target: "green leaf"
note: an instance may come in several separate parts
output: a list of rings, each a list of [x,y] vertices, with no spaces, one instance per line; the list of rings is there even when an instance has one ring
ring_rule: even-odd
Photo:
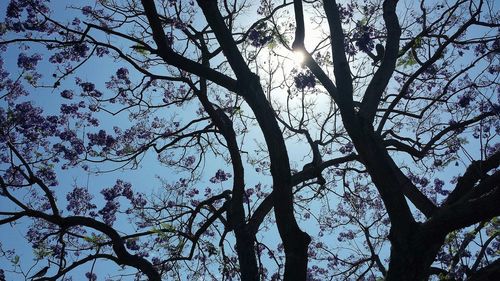
[[[449,243],[456,239],[458,232],[459,231],[454,231],[450,233],[449,233],[445,240],[445,243]]]
[[[26,74],[24,77],[24,78],[30,85],[35,86],[36,86],[36,79],[34,79],[34,77],[30,74]]]
[[[102,237],[94,234],[90,235],[92,236],[88,236],[84,237],[84,240],[90,243],[97,244],[98,244],[103,241]]]
[[[52,253],[52,251],[43,248],[39,248],[34,250],[34,254],[37,260],[40,260],[45,258],[51,255]]]
[[[401,66],[405,67],[412,66],[416,64],[417,64],[417,62],[411,53],[407,53],[405,56],[398,60],[397,65],[397,66]]]
[[[132,48],[135,52],[140,54],[144,56],[145,56],[149,55],[149,51],[146,50],[142,45],[138,44],[133,46],[132,47]]]
[[[125,154],[129,154],[135,151],[133,146],[129,145],[128,143],[123,150],[123,151]]]
[[[420,48],[422,45],[423,41],[421,37],[419,37],[415,38],[415,40],[413,46],[415,48]]]
[[[164,231],[173,232],[175,232],[175,227],[173,225],[165,223],[162,223],[161,226]]]
[[[13,259],[12,262],[14,265],[18,265],[19,263],[20,258],[17,254]]]

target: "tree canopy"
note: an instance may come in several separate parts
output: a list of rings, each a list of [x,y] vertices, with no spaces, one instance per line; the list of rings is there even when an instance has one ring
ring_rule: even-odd
[[[364,1],[120,0],[77,1],[11,0],[0,3],[0,78],[0,280],[304,280],[491,280],[500,275],[500,170],[500,4],[494,0],[423,1],[371,0]]]

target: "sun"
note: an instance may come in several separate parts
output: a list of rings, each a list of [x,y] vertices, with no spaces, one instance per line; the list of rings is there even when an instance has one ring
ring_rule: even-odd
[[[300,50],[294,50],[293,53],[293,58],[296,64],[301,65],[304,63],[305,57],[304,51]]]

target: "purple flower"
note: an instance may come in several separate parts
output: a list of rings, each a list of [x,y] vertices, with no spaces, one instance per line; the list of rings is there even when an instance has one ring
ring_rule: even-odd
[[[189,197],[193,197],[198,194],[199,194],[199,190],[195,188],[194,188],[190,190],[185,194]]]
[[[172,46],[174,41],[174,38],[172,33],[170,32],[166,34],[166,38],[167,44],[168,46]]]
[[[135,197],[131,198],[131,203],[135,209],[139,209],[144,208],[144,207],[147,203],[146,199],[143,198],[142,194],[137,194]]]
[[[215,183],[220,183],[226,181],[233,176],[229,173],[224,172],[224,171],[220,169],[216,172],[215,176],[210,179],[210,182]]]
[[[6,281],[6,279],[5,274],[3,269],[0,269],[0,281]]]
[[[72,99],[73,97],[73,92],[70,90],[65,90],[63,91],[62,91],[60,95],[64,98],[68,99]]]
[[[21,68],[25,70],[34,70],[38,63],[42,58],[41,55],[37,54],[31,55],[33,56],[28,56],[24,53],[20,53],[18,58],[17,65]]]
[[[20,17],[21,10],[19,6],[17,6],[17,3],[13,1],[12,2],[11,1],[7,7],[6,12],[6,16],[9,18],[16,18]]]
[[[67,194],[66,197],[68,204],[66,208],[68,211],[72,211],[75,215],[79,215],[84,214],[88,211],[96,208],[96,205],[92,204],[91,201],[93,199],[93,195],[89,193],[87,189],[80,187],[75,187],[72,191]]]
[[[191,167],[194,163],[196,160],[197,159],[193,156],[188,156],[184,161],[184,165],[187,167]]]
[[[346,231],[348,232],[341,232],[337,238],[337,240],[341,242],[344,241],[351,240],[355,238],[355,233],[351,230]]]
[[[104,222],[109,225],[113,225],[113,224],[116,220],[116,212],[117,212],[120,205],[118,202],[112,201],[108,201],[103,209],[101,209],[98,213],[103,216],[102,217]]]
[[[94,11],[91,6],[85,6],[81,8],[82,12],[83,15],[90,16],[92,15]]]
[[[128,69],[127,69],[123,67],[121,68],[119,68],[116,73],[116,77],[121,80],[124,80],[126,84],[130,84],[129,76],[128,78],[129,73]]]
[[[55,173],[51,168],[47,167],[42,167],[44,168],[39,169],[36,174],[38,178],[40,178],[43,182],[49,186],[56,186],[58,183],[57,178]]]
[[[105,130],[99,130],[98,134],[94,133],[88,133],[87,136],[89,139],[89,146],[99,146],[103,147],[103,151],[108,151],[113,148],[116,143],[116,139],[112,136],[107,134]]]
[[[443,190],[443,185],[444,187],[445,182],[440,179],[437,179],[437,177],[434,181],[434,188],[436,192],[440,194],[445,196],[449,194],[449,191],[445,190]]]
[[[101,193],[104,197],[105,200],[110,201],[111,201],[123,194],[124,184],[125,183],[121,180],[117,180],[114,186],[110,188],[106,188],[101,191]],[[128,187],[128,182],[127,185]]]
[[[355,42],[355,44],[361,51],[368,52],[374,49],[374,45],[373,39],[374,35],[375,31],[373,27],[365,25],[358,23],[356,27],[356,30],[352,37]]]
[[[350,153],[352,152],[354,147],[353,145],[354,144],[350,142],[340,148],[339,151],[344,154]]]
[[[472,98],[470,94],[464,94],[459,98],[458,105],[463,108],[467,107],[470,103],[472,100]]]
[[[304,73],[300,73],[296,76],[294,78],[295,85],[298,89],[313,88],[315,87],[316,83],[315,77],[313,73],[310,71],[308,70]]]
[[[131,250],[136,251],[138,251],[140,248],[141,247],[137,244],[137,240],[135,239],[129,239],[127,240],[126,241],[126,247]]]
[[[96,90],[92,91],[88,94],[92,97],[98,98],[101,97],[103,95],[102,92],[98,91],[99,90]]]
[[[88,93],[89,92],[93,91],[94,89],[95,91],[95,85],[93,83],[83,82],[85,83],[81,83],[80,86],[81,86],[83,91]]]
[[[62,114],[72,115],[76,115],[78,113],[79,107],[77,104],[62,104],[60,110]]]
[[[86,278],[90,281],[96,281],[97,279],[97,275],[93,273],[89,272],[88,271],[85,275]]]
[[[429,180],[427,178],[423,177],[421,177],[419,182],[422,187],[426,187],[429,183]]]
[[[123,196],[130,200],[133,198],[133,193],[131,184],[127,182],[125,182],[124,184],[123,182],[123,187],[122,194]]]
[[[248,34],[248,38],[250,41],[252,46],[257,47],[261,47],[265,45],[271,41],[272,39],[272,32],[270,35],[266,30],[268,25],[264,22],[260,24],[255,28],[250,30]]]

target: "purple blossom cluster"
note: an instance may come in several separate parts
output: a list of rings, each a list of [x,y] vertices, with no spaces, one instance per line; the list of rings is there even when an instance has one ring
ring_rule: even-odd
[[[93,146],[100,146],[104,152],[109,152],[114,147],[116,143],[116,139],[112,136],[108,134],[107,134],[105,130],[99,130],[98,133],[88,133],[87,136],[89,140],[88,147],[88,149],[92,149]]]
[[[9,73],[4,67],[4,61],[2,57],[0,57],[0,91],[4,90],[4,89],[8,84],[12,84],[12,80],[10,80],[8,79],[9,75]]]
[[[272,36],[271,35],[267,35],[259,30],[253,29],[249,31],[248,38],[250,41],[252,46],[257,47],[261,47],[265,45],[272,40]]]
[[[20,68],[27,71],[31,71],[35,69],[39,61],[42,60],[42,56],[39,54],[28,55],[24,53],[20,53],[18,57],[17,64]]]
[[[199,194],[199,190],[197,188],[193,188],[189,190],[186,194],[186,196],[191,197],[191,198],[194,197]]]
[[[164,261],[157,257],[153,257],[152,260],[152,262],[155,267],[156,268],[161,271],[165,271],[164,272],[168,271],[172,269],[172,264],[168,262]]]
[[[429,183],[429,179],[425,177],[420,177],[410,172],[408,175],[408,178],[415,184],[417,184],[421,186],[422,187],[426,187]]]
[[[124,182],[121,180],[117,180],[114,186],[110,188],[106,188],[101,191],[101,193],[106,201],[111,201],[119,197],[119,196],[123,196],[127,198],[127,199],[131,199],[133,196],[133,192],[130,183]]]
[[[41,140],[45,137],[53,136],[58,132],[58,128],[57,128],[59,117],[55,116],[43,116],[43,110],[39,107],[33,106],[31,102],[24,102],[15,105],[13,109],[6,111],[0,108],[0,119],[6,120],[0,126],[1,130],[7,135],[10,131],[11,141],[13,141],[14,136],[20,137],[33,142]]]
[[[341,242],[350,240],[354,239],[356,235],[355,234],[352,230],[348,230],[346,231],[340,232],[337,238],[338,241]]]
[[[442,180],[438,178],[437,178],[435,179],[434,180],[434,191],[444,196],[447,196],[449,193],[449,191],[444,189],[443,188],[445,184],[446,183]]]
[[[259,199],[261,199],[266,197],[270,194],[269,193],[264,191],[261,183],[259,183],[254,186],[254,192],[250,195],[254,195]]]
[[[106,13],[104,9],[100,9],[90,6],[83,6],[81,9],[83,15],[88,17],[89,19],[97,21],[100,25],[104,27],[108,27],[109,22],[112,20],[112,16]]]
[[[103,221],[110,226],[113,225],[116,220],[116,213],[117,213],[120,206],[119,202],[114,200],[112,201],[107,201],[104,207],[100,210],[98,212],[102,217]]]
[[[473,137],[477,139],[481,137],[483,138],[487,138],[490,137],[491,129],[491,124],[488,122],[483,122],[482,124],[474,127],[474,130]]]
[[[258,6],[257,13],[260,15],[266,15],[268,11],[271,11],[274,7],[274,5],[272,1],[261,0],[260,3],[259,8]]]
[[[372,27],[358,22],[358,23],[354,32],[351,38],[355,41],[355,45],[359,48],[358,49],[364,52],[368,52],[372,51],[374,47],[374,43],[373,39],[375,36],[375,29]]]
[[[111,103],[115,103],[117,102],[123,105],[136,105],[139,101],[136,96],[128,94],[132,91],[132,83],[130,79],[129,71],[126,67],[121,67],[117,69],[116,74],[111,76],[110,80],[105,83],[107,89],[113,90],[115,92],[115,96],[108,100]],[[152,86],[157,84],[153,80],[145,83],[142,87],[144,91],[149,89]],[[153,87],[153,91],[157,91],[157,89]],[[93,95],[97,98],[101,97]]]
[[[458,101],[458,105],[463,108],[468,107],[473,100],[473,96],[469,93],[466,93],[460,96]]]
[[[51,242],[48,233],[56,233],[58,229],[58,226],[47,222],[43,220],[34,220],[32,225],[30,225],[26,233],[26,237],[30,243],[33,249],[41,249],[45,250],[45,246]]]
[[[314,88],[316,84],[316,82],[314,74],[309,70],[307,70],[307,71],[299,73],[294,77],[295,86],[299,89],[304,90],[302,89],[309,88]]]
[[[500,150],[500,143],[494,143],[496,144],[487,145],[485,151],[486,151],[485,155],[487,156],[485,157],[489,157],[495,153]]]
[[[227,173],[220,169],[216,172],[215,176],[210,179],[210,182],[215,183],[220,183],[228,180],[233,176],[229,173]]]
[[[49,34],[57,30],[57,26],[44,20],[42,13],[46,14],[50,11],[47,5],[48,0],[37,0],[33,1],[27,0],[10,0],[9,4],[7,5],[5,22],[7,30],[15,32],[34,31],[45,32]]]
[[[88,281],[96,281],[97,279],[97,275],[95,273],[87,272],[86,271],[85,276]]]
[[[43,166],[36,171],[36,176],[43,181],[46,185],[51,186],[57,186],[58,184],[56,173],[54,171],[52,167],[47,166]]]
[[[127,209],[125,213],[130,214],[135,210],[141,209],[145,206],[147,202],[142,194],[138,193],[134,194],[131,184],[127,182],[123,182],[122,180],[117,180],[114,186],[110,188],[106,188],[101,191],[101,193],[106,201],[105,206],[97,212],[102,216],[104,222],[109,225],[113,225],[116,220],[116,214],[119,210],[120,206],[119,198],[124,197],[130,201],[131,208]]]
[[[59,47],[58,45],[59,52],[54,53],[49,59],[49,63],[50,62],[54,64],[60,64],[65,63],[69,61],[78,62],[83,58],[87,57],[89,49],[90,49],[88,45],[84,43],[79,44],[75,44],[65,47]],[[46,47],[50,50],[55,48],[57,46],[49,45]]]
[[[184,166],[187,167],[192,167],[196,161],[196,157],[191,155],[187,157],[184,160]]]
[[[74,109],[71,105],[63,109],[63,114],[59,116],[50,115],[46,116],[41,108],[32,105],[31,102],[23,102],[14,105],[7,111],[0,107],[0,132],[1,130],[0,139],[4,145],[8,140],[12,143],[18,143],[17,148],[25,159],[29,161],[34,161],[42,153],[52,156],[50,161],[45,161],[34,167],[35,174],[49,186],[57,186],[57,180],[53,168],[53,164],[59,162],[59,156],[63,156],[72,165],[77,163],[79,155],[84,153],[83,141],[76,137],[75,133],[68,129],[61,131],[61,127],[67,123],[67,118],[66,113],[72,113],[79,108]],[[5,148],[1,150],[0,159],[7,164],[10,161],[6,154],[7,150]],[[49,140],[54,137],[59,137],[62,141],[51,146]],[[9,178],[9,171],[4,175]],[[15,179],[16,175],[11,173]],[[69,143],[69,147],[65,142]]]
[[[83,94],[88,96],[96,98],[100,98],[103,94],[98,90],[96,89],[94,84],[89,82],[80,82],[79,84],[83,91]]]
[[[134,209],[141,209],[145,207],[147,203],[147,201],[142,194],[138,193],[136,193],[130,200],[131,203]],[[127,212],[127,213],[131,213],[132,209],[128,209]]]
[[[137,239],[127,239],[126,242],[126,247],[131,250],[136,251],[140,250],[140,246],[137,243]]]
[[[340,18],[343,23],[347,23],[352,19],[354,14],[354,10],[357,6],[357,4],[355,3],[347,3],[345,4],[337,3]]]
[[[88,189],[81,187],[76,187],[65,196],[68,202],[66,209],[76,215],[85,215],[89,211],[96,209],[96,205],[92,203],[93,195],[88,192]]]
[[[341,152],[343,154],[348,154],[352,152],[354,148],[354,146],[352,142],[350,142],[344,145],[339,148],[339,152]]]
[[[124,81],[125,84],[129,84],[131,83],[129,79],[129,72],[127,68],[121,67],[116,72],[116,78],[120,80]]]
[[[72,99],[74,95],[73,91],[69,90],[64,90],[60,93],[61,97],[62,97],[66,99]]]
[[[326,276],[328,272],[328,270],[323,268],[316,265],[314,265],[310,268],[309,269],[308,267],[306,280],[309,281],[317,281],[326,280],[323,278],[327,278]]]
[[[255,190],[252,188],[248,188],[246,189],[245,190],[244,197],[243,199],[244,203],[248,203],[252,202],[251,197],[255,194]]]
[[[79,156],[83,154],[85,151],[84,143],[81,139],[77,137],[76,133],[72,130],[67,129],[63,131],[58,135],[62,142],[61,143],[57,143],[53,145],[53,149],[58,155],[62,155],[63,158],[68,161],[70,165],[76,165],[79,159]]]
[[[453,155],[461,149],[461,142],[459,138],[455,138],[448,143],[446,148],[445,155],[449,155],[449,156]],[[462,131],[463,129],[462,130],[458,130],[458,131]]]
[[[273,35],[272,32],[268,31],[267,23],[266,22],[262,22],[254,28],[249,31],[248,35],[248,39],[253,47],[263,47],[273,39]]]

